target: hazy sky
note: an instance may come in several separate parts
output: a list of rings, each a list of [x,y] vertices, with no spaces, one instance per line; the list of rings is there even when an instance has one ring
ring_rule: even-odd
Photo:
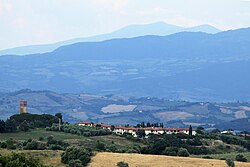
[[[110,32],[127,25],[133,24],[150,23],[160,21],[185,27],[202,24],[209,24],[225,30],[230,29],[234,29],[244,27],[250,27],[250,0],[0,0],[0,49],[8,48],[25,45],[35,44],[50,43],[78,37],[83,37]]]

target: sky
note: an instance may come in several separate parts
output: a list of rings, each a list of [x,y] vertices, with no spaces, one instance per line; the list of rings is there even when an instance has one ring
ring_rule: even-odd
[[[108,33],[128,25],[135,24],[145,24],[162,21],[179,26],[188,27],[203,24],[209,24],[223,30],[234,29],[246,27],[250,27],[250,0],[0,0],[0,50],[15,47],[28,45],[54,43],[60,41],[82,37],[86,37],[94,35]]]

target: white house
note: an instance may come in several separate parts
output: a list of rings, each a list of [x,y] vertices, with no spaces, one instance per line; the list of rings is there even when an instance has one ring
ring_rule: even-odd
[[[92,127],[96,125],[92,122],[79,122],[78,125],[83,126],[91,126]]]
[[[134,137],[137,137],[136,132],[140,129],[141,129],[145,130],[145,134],[147,138],[150,134],[158,135],[169,134],[184,134],[189,135],[189,128],[169,128],[153,127],[139,128],[129,127],[119,126],[115,126],[113,131],[112,132],[116,134],[121,135],[125,133],[129,133],[130,134]],[[91,122],[81,122],[77,125],[84,126],[98,127],[97,126],[104,128],[102,129],[107,129],[111,131],[111,129],[112,125],[108,124],[95,124]],[[192,131],[192,135],[196,135],[196,130],[193,129]],[[222,133],[228,133],[228,131],[227,131],[223,132]]]

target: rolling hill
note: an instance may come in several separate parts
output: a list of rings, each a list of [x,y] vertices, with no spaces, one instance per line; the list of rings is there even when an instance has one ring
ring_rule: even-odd
[[[59,112],[63,113],[63,119],[70,122],[89,121],[97,123],[107,123],[117,125],[122,125],[126,124],[135,125],[142,122],[150,122],[154,123],[159,122],[163,122],[166,127],[187,127],[191,125],[195,127],[201,125],[207,128],[217,128],[224,130],[231,128],[237,130],[245,130],[249,131],[250,123],[248,120],[250,117],[250,103],[219,103],[197,102],[176,101],[172,101],[165,99],[146,97],[137,98],[122,96],[109,95],[105,96],[88,94],[84,93],[78,94],[62,94],[50,91],[43,91],[21,90],[20,91],[7,93],[1,93],[0,98],[0,119],[6,119],[12,115],[19,113],[19,100],[28,100],[28,112],[35,114],[51,114],[53,115]]]
[[[61,47],[50,53],[28,55],[24,56],[1,56],[0,61],[1,65],[0,70],[0,91],[4,92],[28,88],[36,90],[50,90],[58,92],[71,93],[87,92],[95,94],[111,94],[140,97],[145,96],[163,97],[171,99],[194,101],[236,101],[234,100],[246,101],[250,100],[250,90],[248,86],[250,83],[250,79],[248,74],[250,66],[249,55],[250,57],[250,28],[247,28],[213,34],[185,32],[164,36],[146,36],[133,38],[109,40],[100,42],[86,42],[78,43]]]

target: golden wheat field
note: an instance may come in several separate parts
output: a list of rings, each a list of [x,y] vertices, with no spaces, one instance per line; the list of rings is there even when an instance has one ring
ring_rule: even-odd
[[[129,167],[227,167],[227,166],[224,160],[215,160],[207,159],[183,157],[162,156],[156,155],[147,155],[137,154],[115,153],[108,153],[104,152],[102,153],[98,153],[91,159],[91,163],[89,163],[88,167],[116,167],[117,162],[122,161],[129,163]],[[246,163],[236,162],[235,161],[236,167],[250,167],[250,163]]]

